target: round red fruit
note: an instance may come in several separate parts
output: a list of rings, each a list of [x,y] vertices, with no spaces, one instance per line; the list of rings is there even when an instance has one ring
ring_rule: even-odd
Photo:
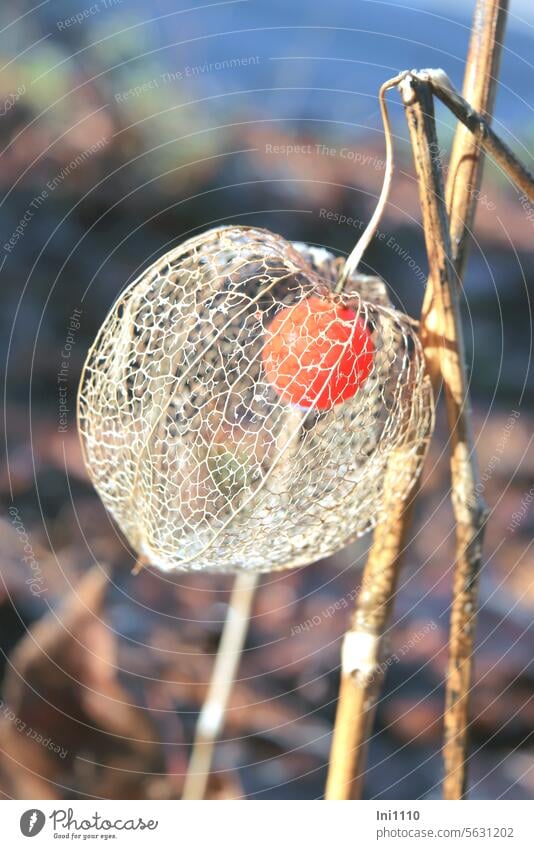
[[[290,307],[280,310],[267,328],[265,343],[262,352],[263,365],[266,377],[282,400],[306,408],[326,410],[354,396],[368,377],[373,365],[374,346],[371,335],[364,322],[353,310],[325,298],[311,296]]]

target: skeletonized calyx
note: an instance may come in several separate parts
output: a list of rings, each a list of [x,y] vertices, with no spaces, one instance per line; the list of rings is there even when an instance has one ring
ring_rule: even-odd
[[[126,289],[111,309],[88,355],[80,385],[78,417],[85,460],[98,494],[140,557],[164,570],[266,571],[303,565],[339,550],[372,527],[380,517],[386,465],[397,448],[421,457],[432,426],[432,397],[414,321],[393,308],[380,279],[359,276],[347,283],[343,294],[333,294],[340,264],[328,252],[289,242],[263,229],[223,226],[195,237],[163,256]],[[404,475],[401,468],[394,482],[399,499],[404,498],[413,480],[413,466]]]

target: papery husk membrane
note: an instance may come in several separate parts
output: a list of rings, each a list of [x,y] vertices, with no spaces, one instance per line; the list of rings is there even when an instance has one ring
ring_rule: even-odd
[[[385,473],[390,456],[400,449],[415,462],[401,464],[393,482],[399,499],[405,498],[421,466],[433,421],[432,395],[415,322],[392,307],[382,280],[360,276],[348,282],[342,295],[333,294],[341,263],[326,251],[290,242],[263,229],[223,226],[193,238],[164,255],[123,292],[110,311],[88,355],[80,383],[78,417],[84,455],[90,476],[103,502],[140,558],[164,570],[267,571],[300,566],[334,553],[373,527],[382,516]],[[374,347],[372,372],[351,398],[325,411],[299,408],[284,402],[264,374],[261,354],[274,314],[312,295],[332,298],[351,308],[369,329]]]

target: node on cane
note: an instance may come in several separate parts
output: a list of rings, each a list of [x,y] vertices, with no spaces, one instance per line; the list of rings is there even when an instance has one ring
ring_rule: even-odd
[[[344,293],[335,293],[340,264],[329,252],[294,243],[260,228],[220,227],[191,239],[163,256],[126,289],[111,309],[87,357],[80,384],[78,418],[85,460],[92,480],[103,502],[139,556],[163,570],[264,571],[300,566],[334,553],[374,526],[380,515],[387,460],[398,447],[421,458],[432,424],[432,399],[415,322],[392,307],[382,280],[358,275],[347,282]],[[405,498],[414,476],[400,469],[395,484],[400,499]]]

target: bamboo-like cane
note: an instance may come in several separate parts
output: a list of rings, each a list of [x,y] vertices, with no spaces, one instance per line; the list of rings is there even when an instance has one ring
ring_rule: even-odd
[[[462,736],[454,739],[454,769],[462,772],[465,759],[466,722],[476,599],[475,587],[481,561],[481,548],[487,509],[479,493],[479,480],[468,395],[458,289],[454,272],[441,172],[439,161],[432,153],[437,144],[431,87],[429,83],[410,76],[400,85],[408,123],[419,184],[425,239],[431,272],[428,283],[430,291],[422,330],[429,369],[432,375],[442,375],[450,434],[451,456],[452,501],[456,524],[456,558],[454,586],[454,609],[460,620],[453,624],[452,632],[460,641],[454,648],[454,658],[465,660],[465,664],[455,670],[455,690],[462,699],[461,717],[456,713],[455,728],[458,723],[462,725]],[[453,765],[447,763],[449,773]],[[463,580],[463,588],[457,584]]]
[[[331,800],[359,798],[364,775],[367,743],[371,730],[376,703],[383,677],[384,632],[391,612],[412,504],[418,490],[418,479],[415,473],[420,458],[399,450],[391,458],[386,473],[389,480],[385,485],[384,519],[376,526],[363,575],[362,584],[351,626],[343,639],[340,689],[325,794],[325,798]],[[385,99],[386,92],[402,80],[405,74],[400,74],[380,86],[379,99],[384,128],[386,148],[386,170],[382,189],[376,209],[363,235],[349,256],[339,278],[337,289],[341,291],[347,278],[356,271],[359,262],[375,231],[387,202],[393,171],[392,135]],[[414,468],[414,485],[403,500],[396,489],[401,469]]]
[[[444,770],[443,795],[445,799],[460,799],[466,794],[467,776],[466,770],[469,714],[469,696],[472,678],[473,638],[478,599],[478,582],[475,575],[464,573],[465,559],[459,558],[454,575],[444,725]],[[461,122],[456,130],[450,157],[446,193],[452,256],[458,284],[463,278],[484,162],[482,151],[477,138],[465,124]],[[491,120],[495,98],[507,14],[508,0],[477,0],[463,84],[463,98],[487,121]]]
[[[204,799],[212,763],[215,744],[221,732],[229,698],[246,637],[253,600],[259,577],[257,573],[242,572],[238,574],[234,580],[229,606],[216,656],[207,696],[202,707],[197,723],[191,758],[188,765],[182,796],[183,800]]]
[[[437,74],[429,80],[432,91],[473,134],[480,147],[491,156],[494,161],[525,195],[530,201],[534,200],[533,176],[526,166],[518,160],[511,150],[491,127],[485,118],[470,105],[452,86],[445,74]]]
[[[366,751],[384,673],[384,635],[394,599],[411,508],[418,485],[414,484],[408,500],[404,502],[396,497],[394,485],[383,488],[386,495],[385,514],[387,518],[377,525],[364,571],[361,588],[351,626],[345,635],[342,651],[341,680],[325,796],[327,800],[360,799],[365,770]],[[402,455],[399,451],[388,465],[392,480],[398,479],[397,464],[415,463],[415,459]]]
[[[446,183],[446,197],[452,253],[456,274],[459,282],[463,276],[475,214],[477,193],[481,183],[484,159],[480,145],[471,130],[462,123],[457,126],[452,146]],[[467,58],[462,93],[466,102],[488,122],[492,118],[507,14],[508,0],[477,0]]]
[[[454,92],[458,116],[468,128],[459,127],[455,139],[447,184],[447,193],[451,217],[450,231],[457,281],[461,281],[466,256],[467,236],[473,221],[481,170],[481,150],[471,132],[482,119],[490,116],[494,98],[500,51],[506,15],[506,2],[500,4],[495,0],[477,0],[464,84],[464,95],[474,104],[474,110]],[[382,675],[378,674],[370,677],[342,677],[326,797],[339,799],[358,798],[364,773],[366,741],[370,734]],[[374,608],[375,614],[366,618],[378,627],[378,635],[384,632],[392,605],[406,532],[410,521],[410,510],[394,510],[385,525],[377,527],[365,574],[370,579],[368,597],[358,599],[355,623],[363,612]],[[528,173],[484,122],[484,135],[493,141],[485,148],[496,157],[503,168],[530,198],[533,184]],[[465,612],[470,607],[462,604],[461,577],[458,569],[455,595],[456,607]],[[452,722],[461,728],[464,709],[460,703],[449,715]],[[451,653],[451,664],[467,646],[464,638]],[[445,91],[436,84],[434,93],[441,94],[444,101],[451,100],[450,84]],[[429,287],[421,323],[432,316],[427,306],[433,290]],[[465,636],[461,613],[455,617],[456,634]],[[456,799],[457,791],[445,788],[445,795]],[[415,500],[418,489],[417,484],[412,492],[411,501]],[[475,117],[475,108],[483,114]],[[381,656],[377,646],[377,660]]]
[[[472,201],[480,184],[482,165],[481,149],[486,151],[529,199],[534,199],[534,178],[489,126],[487,118],[491,112],[506,14],[506,4],[480,2],[475,17],[478,23],[470,48],[470,60],[464,85],[464,94],[470,98],[469,102],[456,92],[443,74],[434,72],[422,73],[419,78],[426,79],[433,93],[447,105],[463,125],[457,134],[451,158],[451,177],[460,181],[460,189],[449,183],[447,201],[450,216],[451,254],[456,274],[460,280],[465,264],[467,240],[473,220],[475,205]],[[456,443],[456,432],[460,429],[460,442],[465,441],[461,423],[455,425],[454,411],[449,411],[449,421],[452,428],[452,498],[456,521],[457,556],[454,571],[448,670],[446,693],[444,754],[445,770],[443,793],[445,799],[459,799],[465,797],[467,778],[467,743],[469,719],[469,697],[472,680],[473,650],[483,529],[487,509],[477,493],[477,478],[471,439],[464,444],[469,451],[469,459]],[[427,335],[425,349],[430,368],[443,369],[437,349],[443,346],[430,289],[425,304],[423,328]],[[413,132],[420,132],[420,114],[413,117]],[[471,478],[465,471],[468,461],[472,468]],[[436,183],[428,185],[426,191],[436,191]],[[464,126],[471,133],[471,140],[465,135]]]

